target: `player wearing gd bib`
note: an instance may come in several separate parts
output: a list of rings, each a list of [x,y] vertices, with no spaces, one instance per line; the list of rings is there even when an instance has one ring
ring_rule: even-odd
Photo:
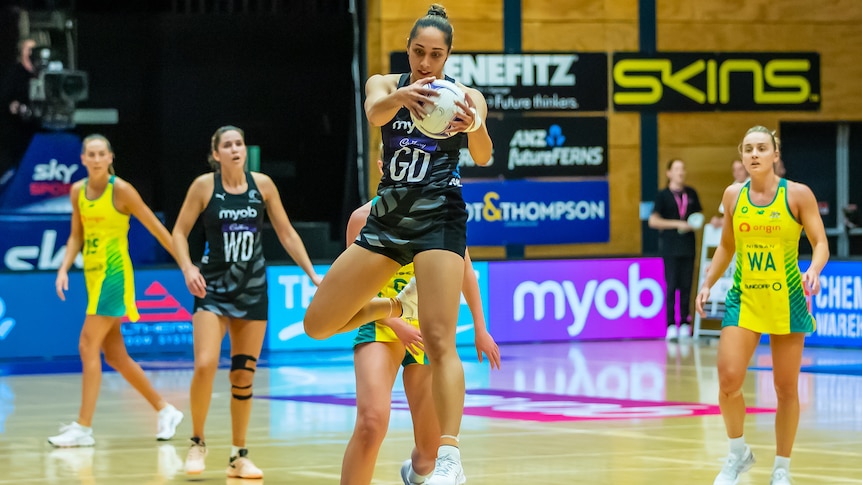
[[[717,356],[719,403],[729,442],[729,453],[721,470],[714,480],[714,485],[736,485],[743,474],[755,465],[755,458],[744,438],[746,407],[742,391],[748,367],[763,333],[770,333],[774,385],[777,401],[775,424],[776,452],[770,485],[790,485],[790,456],[795,439],[800,413],[798,383],[806,332],[814,331],[815,323],[807,307],[803,288],[809,288],[813,296],[820,290],[820,274],[829,257],[828,242],[816,199],[811,189],[803,184],[785,180],[774,172],[774,165],[779,156],[780,146],[772,132],[763,126],[755,126],[748,130],[739,146],[743,164],[750,176],[749,182],[728,186],[721,201],[725,209],[721,239],[696,300],[697,312],[705,317],[704,305],[709,299],[710,289],[724,272],[735,254],[734,286],[728,291]],[[812,247],[811,263],[802,275],[798,269],[797,246],[803,229]]]
[[[815,322],[808,308],[798,265],[798,242],[803,227],[790,212],[787,200],[787,179],[780,179],[774,201],[764,206],[755,205],[749,198],[750,182],[746,182],[740,191],[733,217],[734,223],[733,230],[736,243],[736,264],[733,287],[729,290],[726,301],[726,312],[721,326],[739,326],[759,333],[784,334],[795,332],[814,332]]]

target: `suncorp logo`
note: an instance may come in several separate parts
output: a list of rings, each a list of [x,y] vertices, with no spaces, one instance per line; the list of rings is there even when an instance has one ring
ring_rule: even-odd
[[[604,201],[572,200],[566,200],[543,202],[536,201],[516,202],[500,201],[500,195],[496,192],[491,191],[486,193],[482,202],[467,203],[468,215],[468,221],[501,222],[513,222],[526,221],[533,222],[544,221],[606,219],[606,209]]]
[[[601,280],[594,279],[587,282],[579,294],[573,282],[568,280],[560,282],[551,280],[541,282],[524,281],[515,288],[513,296],[513,315],[516,322],[522,321],[525,317],[528,302],[533,301],[533,319],[538,322],[546,319],[546,298],[550,295],[554,312],[553,319],[559,321],[565,319],[567,307],[572,311],[573,321],[567,328],[569,335],[573,337],[579,335],[584,329],[590,310],[594,307],[601,316],[608,320],[616,320],[628,312],[629,318],[650,318],[655,316],[661,311],[664,296],[660,284],[652,278],[640,278],[640,264],[634,263],[628,267],[628,281],[624,282],[613,278]],[[650,304],[645,307],[640,296],[645,292],[650,293]],[[608,299],[611,292],[615,295],[613,300]],[[611,304],[608,300],[616,302]]]
[[[251,207],[252,206],[248,206],[244,209],[235,210],[231,209],[221,209],[219,212],[219,219],[227,219],[236,221],[240,219],[251,219],[257,217],[257,210]]]
[[[586,147],[562,146],[567,141],[560,125],[554,124],[546,129],[529,129],[517,130],[513,135],[509,144],[509,157],[508,168],[512,170],[518,167],[541,166],[569,166],[600,165],[604,162],[603,153],[603,147],[599,146]]]
[[[7,269],[18,271],[27,271],[36,269],[43,270],[54,270],[59,268],[66,251],[66,245],[62,246],[55,251],[55,246],[58,233],[54,230],[45,230],[43,233],[40,246],[18,246],[9,248],[4,255],[4,263]],[[76,267],[83,268],[83,260],[81,254],[78,254],[74,263]]]

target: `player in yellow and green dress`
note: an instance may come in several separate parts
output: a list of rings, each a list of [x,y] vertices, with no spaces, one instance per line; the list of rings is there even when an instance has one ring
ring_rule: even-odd
[[[797,391],[805,334],[815,331],[815,322],[808,307],[805,293],[818,294],[820,287],[819,275],[829,258],[828,242],[815,196],[807,185],[786,180],[775,173],[773,166],[779,154],[780,147],[773,133],[760,125],[748,130],[740,146],[743,163],[750,176],[748,183],[732,185],[725,190],[722,201],[725,209],[722,238],[696,300],[697,310],[702,316],[712,286],[723,273],[735,254],[734,286],[728,292],[718,351],[719,402],[730,442],[730,451],[723,468],[714,481],[714,485],[730,485],[738,483],[741,474],[753,466],[755,459],[743,436],[745,409],[742,388],[749,363],[763,334],[769,334],[772,351],[774,386],[777,394],[776,431],[776,455],[770,485],[790,485],[789,463],[799,419],[799,400]],[[809,268],[801,274],[798,264],[798,244],[803,229],[813,249]]]
[[[84,273],[88,297],[86,315],[80,337],[79,350],[82,363],[82,398],[78,420],[61,428],[61,433],[47,440],[56,447],[93,446],[95,442],[91,425],[99,392],[102,370],[101,353],[104,352],[105,361],[125,378],[159,412],[158,440],[172,439],[184,414],[165,401],[152,386],[140,366],[128,355],[121,330],[121,321],[124,316],[134,323],[139,317],[135,302],[133,267],[128,250],[129,215],[134,215],[173,256],[170,234],[130,183],[116,176],[113,169],[114,153],[108,140],[100,135],[91,135],[83,140],[81,160],[89,176],[73,184],[70,191],[72,207],[71,229],[64,258],[57,273],[56,292],[63,301],[69,286],[68,271],[79,253],[83,253]]]

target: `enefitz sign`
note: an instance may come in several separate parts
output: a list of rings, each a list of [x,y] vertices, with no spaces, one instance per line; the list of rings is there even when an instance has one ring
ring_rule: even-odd
[[[659,53],[651,55],[639,53],[615,53],[613,57],[613,104],[617,111],[789,111],[818,110],[820,106],[820,59],[818,53],[695,53]]]
[[[593,53],[539,52],[506,54],[502,53],[461,52],[448,57],[445,68],[445,74],[466,85],[480,90],[486,98],[489,110],[506,111],[526,111],[531,110],[554,111],[603,111],[607,110],[607,58],[606,53]],[[403,50],[390,53],[390,73],[410,72],[407,54]]]

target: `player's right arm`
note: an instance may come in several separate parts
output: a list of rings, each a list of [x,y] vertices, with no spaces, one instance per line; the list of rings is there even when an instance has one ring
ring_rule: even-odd
[[[81,180],[74,183],[70,190],[70,198],[72,207],[71,226],[71,231],[66,246],[65,254],[58,270],[55,282],[55,287],[58,297],[65,302],[65,296],[64,292],[68,290],[68,270],[83,247],[83,226],[78,205],[79,195],[85,181]]]
[[[179,266],[182,271],[188,288],[191,294],[203,298],[206,293],[206,283],[197,266],[191,261],[188,242],[188,237],[192,228],[202,212],[204,211],[213,191],[214,185],[214,176],[210,173],[197,177],[190,186],[171,234],[174,255]]]
[[[705,316],[705,305],[709,298],[711,288],[726,270],[736,252],[736,246],[733,228],[733,214],[742,184],[734,184],[726,188],[722,200],[722,204],[725,209],[722,225],[726,229],[722,231],[720,243],[716,249],[702,285],[695,300],[696,310],[701,316]]]
[[[365,109],[368,120],[374,126],[382,126],[393,118],[402,106],[407,108],[413,115],[418,117],[424,114],[422,103],[434,102],[432,98],[437,95],[435,90],[423,86],[434,80],[434,77],[424,78],[400,88],[397,87],[400,74],[377,75],[370,76],[366,83],[366,94]]]

